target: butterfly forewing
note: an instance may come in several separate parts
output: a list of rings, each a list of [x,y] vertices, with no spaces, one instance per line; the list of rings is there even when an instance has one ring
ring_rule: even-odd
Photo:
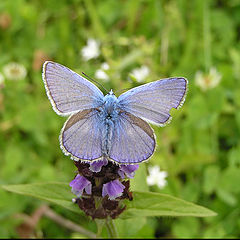
[[[61,147],[66,155],[70,155],[75,160],[86,160],[90,161],[99,159],[102,155],[102,123],[99,118],[97,110],[93,109],[87,109],[89,110],[84,110],[71,116],[66,122],[61,132],[60,137],[60,141]]]
[[[150,122],[161,125],[169,121],[171,117],[169,112],[171,108],[178,108],[184,101],[185,96],[187,87],[187,80],[184,78],[168,78],[149,83],[132,89],[126,92],[119,96],[119,107],[123,110],[132,114],[138,117],[143,118]]]
[[[109,158],[120,164],[132,164],[141,162],[148,159],[153,153],[155,148],[155,138],[154,133],[151,127],[143,120],[131,114],[126,112],[122,112],[119,116],[115,123],[114,129],[113,136],[111,140],[111,147],[109,153]]]
[[[44,63],[43,70],[43,78],[45,85],[46,91],[55,112],[60,115],[68,115],[81,110],[88,109],[100,106],[103,101],[103,95],[101,91],[93,84],[86,79],[82,77],[68,68],[60,64],[49,61]]]

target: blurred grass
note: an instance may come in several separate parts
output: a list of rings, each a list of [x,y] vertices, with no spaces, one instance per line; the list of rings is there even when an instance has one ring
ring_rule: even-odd
[[[129,73],[135,68],[146,64],[150,70],[150,75],[146,78],[146,82],[172,76],[183,76],[189,79],[189,91],[183,107],[178,111],[172,110],[173,119],[170,125],[163,128],[154,127],[159,145],[154,156],[147,164],[159,164],[161,168],[168,172],[168,185],[162,191],[152,186],[151,190],[170,194],[207,207],[218,213],[217,217],[202,219],[185,218],[171,219],[152,219],[142,223],[142,228],[133,231],[135,237],[160,237],[240,237],[239,203],[240,199],[239,177],[240,173],[240,116],[239,112],[240,102],[240,2],[236,0],[192,0],[161,1],[155,0],[128,1],[72,0],[68,1],[2,0],[0,4],[0,73],[3,73],[4,66],[10,62],[17,62],[24,65],[27,70],[27,78],[15,82],[6,78],[0,89],[0,184],[14,184],[49,181],[70,181],[73,176],[74,167],[70,159],[63,155],[59,147],[58,136],[65,119],[56,115],[52,110],[41,79],[41,68],[43,61],[50,59],[65,65],[78,72],[84,71],[91,77],[104,61],[110,65],[108,72],[111,80],[103,85],[108,89],[118,90],[139,85],[138,81],[130,81]],[[15,213],[23,212],[31,214],[42,202],[1,191],[0,207],[0,237],[17,237],[16,226],[20,223],[14,217]],[[211,67],[215,67],[222,76],[220,84],[214,88],[203,92],[195,83],[195,75],[198,70],[208,73]],[[52,237],[70,237],[74,235],[44,218],[39,224],[37,236]],[[94,38],[100,41],[101,54],[98,58],[87,61],[83,60],[80,51],[86,44],[88,38]],[[80,223],[91,230],[96,226],[83,216]],[[62,209],[56,208],[58,212],[78,222],[78,217],[69,213]]]

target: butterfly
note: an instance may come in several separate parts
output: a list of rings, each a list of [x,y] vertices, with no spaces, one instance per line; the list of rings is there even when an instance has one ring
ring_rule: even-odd
[[[70,155],[73,160],[78,161],[78,160],[92,162],[99,160],[109,160],[119,164],[137,164],[150,158],[154,152],[156,145],[155,134],[148,122],[161,126],[170,122],[171,118],[169,111],[173,108],[177,109],[183,104],[187,90],[187,80],[182,77],[162,79],[133,88],[116,97],[112,90],[104,96],[100,89],[91,82],[68,68],[60,64],[50,61],[44,62],[42,76],[47,94],[54,111],[61,116],[69,116],[62,129],[59,138],[61,148],[66,155]]]

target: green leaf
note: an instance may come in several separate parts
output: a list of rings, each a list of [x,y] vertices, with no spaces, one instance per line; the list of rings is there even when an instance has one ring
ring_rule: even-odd
[[[164,194],[155,193],[149,192],[133,192],[134,201],[125,201],[127,208],[120,217],[123,218],[133,218],[155,216],[190,216],[201,217],[214,216],[217,214],[212,211],[205,208],[183,200]],[[34,197],[48,201],[59,205],[77,213],[81,213],[81,212],[77,205],[73,204],[71,200],[74,196],[71,192],[68,183],[52,182],[49,183],[36,183],[32,184],[12,185],[7,185],[1,186],[6,190],[20,194],[26,195]]]
[[[157,216],[175,216],[173,217],[182,216],[206,217],[212,216],[216,216],[216,213],[208,209],[201,206],[196,205],[190,202],[180,199],[164,194],[149,192],[134,192],[133,196],[134,200],[126,202],[127,206],[127,210],[119,217],[124,218],[134,218],[138,217]]]
[[[78,207],[77,205],[72,203],[72,199],[75,196],[71,193],[71,189],[67,183],[55,182],[50,182],[48,183],[35,183],[31,184],[11,185],[2,185],[3,188],[8,191],[37,198],[51,202],[66,208],[72,211],[77,213],[81,213],[81,211]]]

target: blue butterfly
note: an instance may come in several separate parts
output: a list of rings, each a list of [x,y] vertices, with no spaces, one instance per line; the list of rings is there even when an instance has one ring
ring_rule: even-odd
[[[149,159],[154,152],[156,144],[154,132],[147,122],[162,126],[169,122],[171,118],[169,111],[173,108],[179,108],[183,103],[185,98],[187,87],[187,80],[184,78],[168,78],[148,83],[132,89],[122,94],[117,99],[112,90],[105,96],[94,84],[63,65],[50,61],[46,61],[43,66],[43,79],[48,97],[55,112],[59,115],[63,116],[70,115],[62,128],[60,136],[60,145],[63,151],[66,155],[70,155],[73,160],[79,160],[91,162],[99,160],[110,160],[120,164],[135,164]]]

